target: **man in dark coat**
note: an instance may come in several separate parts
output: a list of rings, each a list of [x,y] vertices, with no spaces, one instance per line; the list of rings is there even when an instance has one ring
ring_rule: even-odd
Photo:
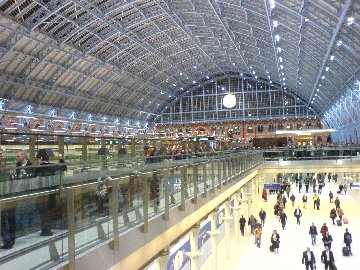
[[[313,270],[316,262],[315,257],[313,251],[310,250],[310,247],[308,247],[307,246],[306,251],[303,252],[302,260],[302,264],[305,264],[306,268],[306,270],[309,270],[309,265],[310,267],[310,269]]]
[[[321,262],[325,264],[325,270],[332,270],[335,264],[334,263],[334,258],[333,253],[329,248],[328,246],[325,246],[325,250],[323,251],[322,252],[321,258]]]
[[[243,214],[239,220],[240,226],[240,230],[243,237],[244,235],[244,229],[246,224],[246,220],[243,216]]]

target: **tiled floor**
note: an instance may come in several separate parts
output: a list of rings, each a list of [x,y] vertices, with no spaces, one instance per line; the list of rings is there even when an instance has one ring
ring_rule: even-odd
[[[320,259],[321,252],[324,248],[320,236],[318,236],[316,246],[311,246],[311,239],[308,233],[311,222],[314,222],[317,227],[319,232],[322,224],[326,222],[329,228],[330,233],[334,239],[332,247],[334,254],[336,264],[339,270],[352,270],[359,269],[360,261],[360,202],[349,195],[339,195],[341,202],[341,206],[349,220],[349,224],[341,227],[332,225],[332,221],[329,217],[329,213],[334,204],[330,204],[328,195],[330,190],[336,195],[337,185],[327,183],[321,196],[321,205],[319,211],[313,209],[313,193],[308,193],[308,205],[306,210],[301,207],[303,212],[303,216],[301,220],[301,225],[296,225],[296,220],[291,202],[286,204],[286,212],[288,219],[286,230],[282,230],[280,223],[273,213],[273,208],[275,201],[275,195],[270,196],[269,200],[265,202],[260,201],[254,212],[255,217],[258,217],[258,213],[261,206],[267,213],[267,218],[263,232],[261,248],[257,248],[254,244],[254,238],[250,234],[250,229],[247,225],[245,236],[240,236],[240,241],[236,241],[234,231],[232,231],[230,244],[231,255],[230,259],[226,259],[225,248],[225,240],[222,240],[218,246],[218,264],[216,269],[211,263],[211,256],[201,268],[201,270],[222,269],[222,270],[241,269],[247,270],[260,269],[293,270],[304,270],[305,266],[301,264],[302,253],[309,245],[315,254],[317,269],[325,269]],[[353,242],[352,246],[353,256],[349,257],[342,256],[343,238],[343,234],[347,227],[351,233],[353,238]],[[271,233],[275,229],[279,232],[281,239],[279,254],[275,255],[269,251]],[[296,202],[295,206],[300,205],[302,194],[299,194],[297,189],[293,186],[294,193],[296,197]]]

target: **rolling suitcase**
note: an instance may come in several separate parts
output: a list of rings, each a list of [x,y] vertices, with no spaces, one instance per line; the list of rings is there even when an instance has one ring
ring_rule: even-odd
[[[337,222],[336,220],[337,226],[342,226],[342,221],[341,220],[337,220]]]
[[[344,256],[350,256],[350,249],[349,251],[348,246],[347,248],[346,246],[342,248],[343,257]]]

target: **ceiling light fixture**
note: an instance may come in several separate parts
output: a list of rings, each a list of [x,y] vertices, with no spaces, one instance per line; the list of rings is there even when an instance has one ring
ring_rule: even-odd
[[[236,103],[236,96],[234,94],[228,93],[223,97],[223,105],[227,108],[231,109],[231,108],[235,107]]]

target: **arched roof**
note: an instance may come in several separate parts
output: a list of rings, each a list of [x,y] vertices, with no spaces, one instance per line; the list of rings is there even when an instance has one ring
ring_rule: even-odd
[[[22,105],[30,102],[38,113],[43,113],[51,107],[59,107],[59,112],[76,110],[94,114],[148,121],[156,115],[188,86],[214,74],[227,74],[242,72],[270,80],[288,88],[321,114],[359,77],[360,55],[360,1],[353,0],[182,0],[0,0],[0,97],[10,99],[14,110],[20,110]]]

